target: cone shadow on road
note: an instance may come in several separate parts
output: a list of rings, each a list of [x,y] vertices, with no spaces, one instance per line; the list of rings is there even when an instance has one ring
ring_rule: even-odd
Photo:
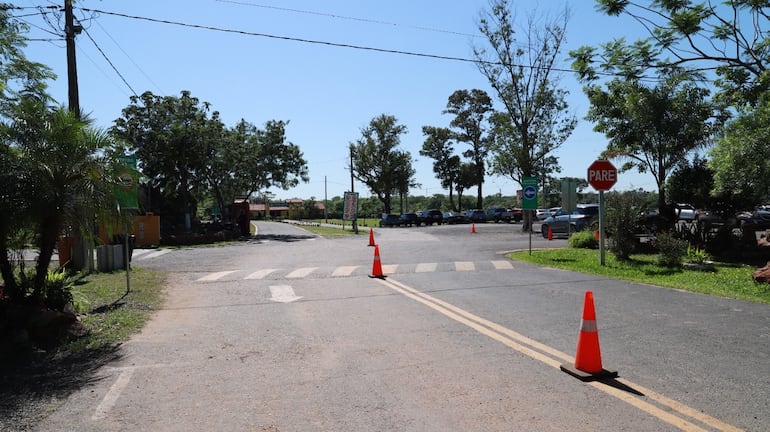
[[[645,396],[645,394],[614,378],[608,379],[601,379],[596,381],[599,382],[610,387],[616,388],[616,389],[639,396]]]

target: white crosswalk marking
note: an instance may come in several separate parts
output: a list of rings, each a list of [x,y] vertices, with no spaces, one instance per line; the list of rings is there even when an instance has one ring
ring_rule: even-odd
[[[455,262],[455,270],[458,271],[475,271],[475,263],[473,262]]]
[[[333,277],[338,277],[349,276],[360,266],[340,266],[342,267],[337,267],[332,274]]]
[[[512,263],[509,261],[505,261],[500,260],[496,261],[492,261],[492,263],[495,269],[499,270],[512,269],[513,267]]]
[[[147,253],[140,256],[135,259],[141,260],[155,258],[161,256],[170,252],[172,250],[168,249],[163,249],[151,253]]]
[[[215,281],[221,279],[221,278],[230,274],[235,273],[235,271],[223,271],[221,272],[216,272],[200,278],[196,281],[202,282]]]
[[[391,265],[382,265],[382,272],[385,274],[391,274],[396,273],[396,272],[398,268],[398,264],[393,264]]]
[[[261,269],[250,274],[244,278],[249,280],[254,279],[262,279],[277,270],[278,269]]]
[[[363,274],[362,266],[340,266],[333,268],[307,267],[292,269],[283,269],[270,268],[257,270],[245,276],[239,276],[235,279],[250,280],[260,280],[264,279],[273,274],[277,276],[270,279],[299,279],[307,277],[317,271],[317,277],[350,277],[360,270],[359,274]],[[473,272],[479,270],[490,270],[489,262],[494,270],[510,270],[515,269],[510,261],[502,260],[494,260],[485,262],[461,261],[453,262],[453,271],[462,272]],[[439,271],[452,271],[445,265],[439,270],[439,263],[417,263],[414,268],[397,264],[382,265],[383,274],[390,275],[397,274],[400,267],[404,273],[429,273]],[[195,280],[197,282],[211,282],[220,280],[233,273],[240,272],[238,270],[209,273]]]
[[[142,256],[157,251],[153,249],[134,249],[132,252],[132,258],[138,258]]]
[[[318,269],[317,267],[309,267],[305,268],[300,268],[293,271],[286,275],[286,278],[301,278],[305,277],[314,271]]]
[[[437,268],[437,263],[420,263],[416,266],[415,273],[431,272],[435,272]]]

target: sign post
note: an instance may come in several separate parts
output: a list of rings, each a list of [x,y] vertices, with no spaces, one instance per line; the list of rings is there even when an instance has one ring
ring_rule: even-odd
[[[600,159],[595,161],[588,167],[587,174],[588,183],[599,192],[599,235],[600,257],[600,264],[605,266],[605,239],[604,216],[605,211],[604,196],[604,191],[609,190],[617,181],[617,170],[612,163],[607,160]]]
[[[127,155],[117,157],[114,175],[116,180],[116,184],[114,188],[114,193],[117,203],[118,215],[124,210],[138,210],[138,182],[137,159],[136,155]],[[131,250],[129,246],[129,237],[126,216],[123,216],[124,240],[123,250],[124,258],[124,264],[126,275],[126,296],[130,291],[130,256]]]

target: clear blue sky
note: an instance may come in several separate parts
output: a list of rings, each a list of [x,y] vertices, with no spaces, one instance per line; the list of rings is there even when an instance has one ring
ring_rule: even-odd
[[[481,11],[489,6],[487,0],[392,0],[387,2],[370,0],[234,0],[78,0],[75,13],[87,31],[77,36],[77,56],[81,107],[94,118],[97,126],[108,128],[121,113],[133,92],[178,96],[181,90],[190,90],[193,96],[211,103],[230,127],[242,118],[259,126],[270,120],[288,120],[287,138],[302,149],[309,166],[310,182],[289,190],[269,189],[278,198],[325,198],[325,177],[329,199],[349,189],[348,144],[361,136],[361,130],[374,117],[384,113],[394,115],[410,131],[402,137],[401,147],[412,154],[421,188],[411,190],[412,195],[446,193],[432,174],[432,161],[418,154],[424,140],[422,125],[447,126],[452,116],[441,114],[449,95],[455,90],[478,88],[490,91],[488,84],[473,63],[372,51],[253,35],[257,34],[459,58],[472,59],[472,44],[485,44],[476,27]],[[589,103],[571,72],[562,74],[562,86],[570,90],[570,106],[580,123],[571,137],[556,153],[563,168],[561,176],[585,177],[587,167],[607,145],[605,137],[592,131],[592,125],[584,119]],[[567,43],[560,68],[569,69],[568,51],[582,45],[594,45],[624,36],[634,39],[642,33],[637,23],[626,17],[610,18],[597,13],[591,0],[568,0],[572,15],[567,28]],[[27,57],[50,66],[58,76],[49,91],[64,106],[67,102],[67,72],[64,40],[29,42]],[[552,15],[564,8],[564,1],[515,1],[518,21],[523,24],[530,15]],[[655,190],[653,176],[630,172],[621,174],[614,190],[636,189]],[[499,193],[513,196],[520,187],[509,178],[487,177],[483,195]],[[23,18],[31,25],[30,39],[52,39],[52,26],[37,14]],[[114,15],[120,14],[251,33],[223,32]],[[36,6],[63,5],[63,1],[32,0],[26,3]],[[365,185],[355,182],[356,191],[369,195]],[[23,16],[36,12],[32,8],[14,12]],[[57,24],[57,16],[48,14],[49,21]],[[457,154],[466,148],[458,144]],[[100,10],[104,13],[76,9]]]

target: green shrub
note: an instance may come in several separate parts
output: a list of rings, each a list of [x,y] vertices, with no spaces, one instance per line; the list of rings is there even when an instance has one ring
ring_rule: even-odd
[[[685,255],[684,260],[689,263],[702,264],[707,261],[711,258],[709,254],[704,250],[696,247],[688,246]]]
[[[50,271],[47,273],[44,291],[44,299],[45,303],[49,308],[60,311],[63,311],[68,304],[72,303],[73,299],[72,292],[73,282],[69,276],[63,271]]]
[[[568,240],[569,246],[574,248],[595,249],[599,248],[599,244],[592,231],[580,231],[571,235]]]
[[[673,235],[668,233],[659,233],[654,241],[659,253],[657,260],[659,265],[669,267],[673,267],[680,266],[688,248],[688,243],[684,240],[677,238]]]
[[[610,234],[610,240],[608,246],[611,253],[621,260],[628,260],[630,256],[635,250],[638,243],[636,236],[638,220],[641,213],[645,205],[643,196],[637,191],[629,191],[620,193],[611,193],[607,195],[605,215],[605,231]]]

